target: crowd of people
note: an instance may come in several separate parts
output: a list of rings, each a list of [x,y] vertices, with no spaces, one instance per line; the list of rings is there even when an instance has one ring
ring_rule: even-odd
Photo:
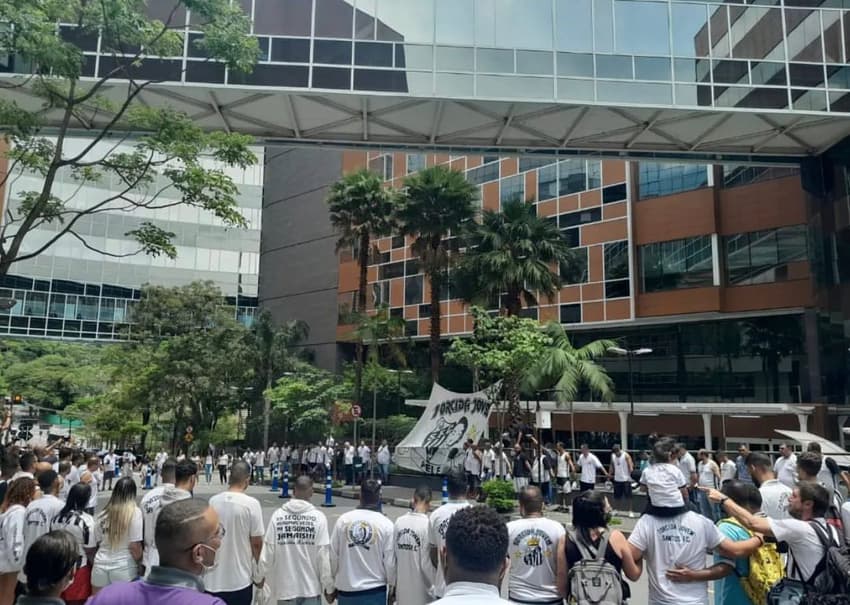
[[[659,437],[637,463],[616,443],[607,466],[584,445],[575,459],[562,447],[519,438],[509,456],[503,443],[465,443],[459,465],[446,474],[448,501],[432,510],[432,491],[424,484],[414,491],[409,511],[392,523],[381,510],[383,459],[377,451],[374,480],[354,460],[373,460],[371,453],[346,443],[340,445],[342,476],[360,485],[360,506],[341,515],[332,526],[324,512],[312,504],[315,476],[327,469],[334,444],[272,449],[226,458],[158,455],[137,461],[155,470],[155,485],[140,495],[131,457],[108,452],[98,457],[68,448],[30,451],[8,448],[3,452],[0,495],[0,605],[131,605],[152,603],[190,605],[320,605],[323,601],[349,605],[499,604],[624,603],[629,599],[630,583],[647,575],[651,605],[708,605],[711,581],[716,605],[757,605],[792,602],[795,593],[829,594],[832,603],[848,602],[847,588],[834,572],[850,527],[850,507],[840,488],[850,480],[814,443],[798,456],[785,445],[776,460],[742,445],[735,460],[700,450],[696,458],[672,439]],[[260,502],[248,493],[249,486],[282,463],[292,470],[292,496],[264,522]],[[477,501],[481,479],[508,478],[518,487],[519,519],[509,520]],[[615,502],[632,498],[633,483],[646,493],[647,505],[628,536],[610,525]],[[217,464],[227,488],[206,501],[193,495],[201,472],[208,482]],[[549,517],[554,492],[570,495],[571,521],[567,527]],[[98,508],[98,492],[109,492],[107,503]],[[612,491],[599,488],[599,478],[612,481]]]

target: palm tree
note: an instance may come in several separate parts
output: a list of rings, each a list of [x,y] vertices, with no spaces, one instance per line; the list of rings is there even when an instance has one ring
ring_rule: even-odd
[[[380,365],[385,361],[391,361],[402,367],[406,367],[407,361],[403,345],[405,338],[405,322],[403,318],[392,316],[389,307],[381,305],[374,315],[362,315],[355,332],[358,339],[362,342],[368,343],[368,362]]]
[[[492,299],[504,293],[503,304],[507,315],[516,315],[521,311],[523,298],[528,306],[536,305],[535,291],[552,298],[562,285],[558,269],[561,264],[569,264],[572,259],[572,251],[555,224],[537,216],[533,204],[516,201],[504,204],[502,212],[486,210],[480,225],[474,225],[470,230],[467,253],[463,261],[465,275],[474,280],[473,291]]]
[[[598,364],[596,360],[606,355],[609,348],[618,345],[615,341],[605,339],[593,341],[579,348],[575,348],[563,326],[556,322],[550,322],[544,328],[544,332],[551,342],[546,348],[537,365],[533,369],[529,378],[529,386],[538,391],[554,392],[558,403],[569,403],[571,407],[581,386],[585,385],[604,401],[610,401],[614,394],[614,384],[604,367]],[[571,446],[575,448],[575,430],[572,422],[574,416],[571,409]]]
[[[430,285],[430,351],[431,377],[434,382],[438,380],[440,365],[441,316],[440,307],[441,293],[448,284],[446,275],[450,261],[449,247],[445,240],[451,234],[460,230],[465,224],[473,219],[477,211],[478,188],[464,179],[463,173],[440,166],[434,166],[421,171],[405,179],[404,185],[405,189],[397,215],[403,234],[415,236],[413,251],[419,258]]]
[[[363,314],[366,308],[367,274],[372,238],[389,235],[393,231],[395,211],[398,199],[394,191],[385,187],[381,176],[367,170],[360,170],[346,175],[332,185],[328,199],[331,223],[340,235],[337,244],[337,251],[350,245],[355,249],[359,268],[359,276],[356,311]],[[363,366],[363,343],[361,338],[356,341],[355,386],[355,400],[360,402]]]

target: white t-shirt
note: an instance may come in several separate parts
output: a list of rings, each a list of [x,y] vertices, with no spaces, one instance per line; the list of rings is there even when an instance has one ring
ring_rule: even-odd
[[[390,464],[391,460],[391,456],[389,448],[387,445],[380,445],[377,454],[377,464]]]
[[[550,472],[545,465],[546,456],[542,454],[536,459],[532,465],[531,481],[537,483],[544,483],[550,481]]]
[[[719,488],[719,482],[715,473],[719,473],[719,469],[716,463],[712,460],[708,460],[705,462],[700,462],[698,466],[698,485],[704,487]]]
[[[781,483],[776,479],[770,479],[762,483],[759,487],[759,491],[762,497],[762,502],[761,511],[768,517],[774,519],[786,519],[790,518],[788,511],[788,502],[792,492],[791,488]]]
[[[0,573],[20,572],[23,568],[25,543],[24,532],[26,510],[24,506],[16,504],[9,507],[7,511],[0,515]]]
[[[553,601],[558,599],[556,555],[558,542],[566,533],[564,527],[555,520],[541,518],[528,518],[512,521],[507,524],[509,536],[508,555],[510,559],[509,580],[509,598],[521,601]]]
[[[569,476],[569,467],[568,458],[569,456],[567,452],[563,452],[557,456],[557,477],[564,479]]]
[[[59,513],[64,506],[64,502],[55,496],[48,494],[44,494],[41,498],[34,500],[26,507],[24,531],[24,536],[25,546],[23,556],[25,557],[30,546],[41,536],[49,532],[51,528],[51,524],[53,520]]]
[[[358,449],[358,454],[364,462],[368,461],[371,455],[371,449],[365,445],[361,445]]]
[[[226,454],[222,454],[222,455],[218,457],[218,465],[221,466],[227,466],[229,461],[228,457]]]
[[[97,505],[98,488],[103,479],[103,475],[101,471],[97,470],[93,472],[89,471],[93,479],[88,483],[91,488],[91,494],[86,508],[95,509]]]
[[[140,506],[143,517],[143,557],[142,561],[144,566],[148,569],[159,564],[159,558],[155,543],[155,526],[158,515],[162,507],[161,498],[166,488],[173,487],[173,484],[164,484],[154,488],[146,493],[140,501]]]
[[[135,542],[143,542],[143,518],[141,510],[136,507],[126,535],[122,537],[118,544],[110,545],[108,539],[108,530],[102,512],[95,521],[95,541],[99,546],[94,561],[94,566],[108,571],[116,569],[122,569],[136,562],[129,550],[129,544]]]
[[[95,529],[95,522],[92,516],[84,512],[73,511],[61,518],[55,518],[51,524],[51,530],[55,530],[60,529],[69,532],[75,539],[79,548],[78,552],[81,559],[81,566],[88,565],[85,550],[96,548]]]
[[[789,578],[804,581],[808,581],[824,554],[824,549],[816,532],[806,520],[790,519],[769,519],[771,530],[777,541],[787,542],[789,549],[786,567],[786,573]],[[826,524],[824,518],[814,520],[836,537],[831,527]],[[793,573],[795,569],[794,562],[799,569],[799,577]]]
[[[355,449],[354,446],[349,446],[344,448],[344,465],[353,465],[355,453]]]
[[[104,458],[103,463],[105,472],[114,472],[117,458],[114,454],[107,454]]]
[[[209,505],[219,514],[219,522],[225,532],[217,557],[227,565],[219,565],[204,575],[204,585],[209,592],[229,592],[243,589],[252,584],[253,556],[249,537],[262,537],[265,533],[261,506],[257,499],[240,492],[225,491],[210,498]]]
[[[697,472],[696,462],[693,456],[687,451],[683,456],[676,461],[676,464],[686,479],[690,486],[691,475]]]
[[[686,478],[678,467],[670,463],[657,463],[648,465],[643,471],[639,483],[646,486],[649,499],[653,506],[667,508],[675,508],[685,505],[680,488],[687,486]]]
[[[362,591],[394,584],[396,579],[393,542],[394,527],[392,522],[382,514],[375,511],[363,509],[356,509],[341,515],[335,524],[331,538],[331,566],[335,579],[336,589],[346,591]]]
[[[719,465],[720,466],[721,482],[735,479],[737,468],[734,462],[728,459]]]
[[[396,591],[397,605],[425,605],[431,601],[428,594],[433,584],[436,571],[431,562],[429,548],[429,535],[430,525],[428,516],[424,513],[408,512],[395,521],[393,541],[398,581]]]
[[[687,567],[693,569],[703,569],[706,565],[706,551],[715,549],[725,538],[710,520],[696,513],[690,511],[676,517],[666,518],[644,515],[638,521],[628,541],[641,551],[646,562],[649,581],[649,602],[653,605],[708,605],[708,582],[674,583],[667,579],[665,574],[667,570],[676,567]]]
[[[449,522],[454,514],[458,511],[471,506],[470,502],[464,501],[451,501],[441,506],[431,513],[428,538],[429,552],[431,547],[436,547],[439,554],[445,545],[445,537]],[[433,590],[434,596],[438,598],[443,596],[446,586],[442,561],[438,555],[438,563],[436,571]]]
[[[603,465],[595,454],[591,453],[579,455],[578,460],[581,471],[581,475],[580,480],[585,483],[596,483],[596,473],[597,469],[603,470]]]
[[[324,592],[333,592],[334,582],[330,564],[330,541],[327,517],[307,501],[294,499],[276,510],[272,515],[265,534],[264,543],[259,565],[259,575],[265,578],[271,589],[272,603],[300,598],[319,597]]]
[[[255,460],[255,465],[258,467],[264,467],[265,465],[265,454],[263,451],[259,451],[256,453]]]
[[[831,492],[838,488],[837,482],[835,477],[826,465],[826,461],[827,457],[823,455],[821,467],[817,475],[817,481],[829,491]]]
[[[490,448],[482,451],[482,468],[485,473],[491,472],[493,468],[493,463],[495,459],[495,455],[494,451]]]
[[[777,479],[782,483],[792,488],[796,483],[796,469],[797,459],[796,455],[792,453],[787,457],[780,456],[776,461],[774,465],[774,471]]]
[[[631,481],[628,462],[629,458],[627,453],[621,451],[620,456],[612,455],[611,459],[614,470],[614,481],[621,482]]]

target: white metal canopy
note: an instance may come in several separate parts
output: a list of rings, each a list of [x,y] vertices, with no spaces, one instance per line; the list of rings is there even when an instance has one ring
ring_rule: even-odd
[[[834,459],[841,466],[846,467],[850,466],[850,453],[839,446],[821,436],[810,432],[794,431],[776,429],[776,432],[798,443],[804,448],[811,442],[819,443],[821,447],[821,451],[824,456],[828,456]]]

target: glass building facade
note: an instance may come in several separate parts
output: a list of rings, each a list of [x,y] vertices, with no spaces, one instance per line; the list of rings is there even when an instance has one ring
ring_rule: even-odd
[[[0,334],[78,339],[116,340],[126,337],[133,305],[140,298],[142,285],[177,286],[200,280],[213,282],[235,308],[238,320],[250,323],[257,305],[263,173],[263,148],[255,148],[259,163],[245,170],[224,168],[237,184],[239,210],[248,223],[247,228],[228,227],[211,214],[196,208],[173,204],[177,200],[167,188],[157,199],[158,209],[122,211],[119,203],[109,203],[103,212],[82,217],[73,229],[90,246],[114,255],[133,254],[138,248],[137,243],[125,234],[147,221],[175,234],[176,258],[152,257],[142,253],[118,258],[100,254],[88,248],[77,238],[67,234],[36,257],[13,264],[9,274],[0,278],[0,297],[9,297],[19,301],[10,310],[0,311]],[[106,181],[81,187],[67,172],[60,172],[53,193],[75,207],[84,208],[105,200],[120,184]],[[41,189],[41,176],[23,171],[11,177],[6,188],[5,207],[14,214],[23,192]],[[36,250],[56,235],[56,225],[44,224],[28,233],[21,250],[22,255]],[[82,150],[87,141],[72,139],[66,142],[67,151]],[[166,182],[153,182],[149,191],[158,191]]]
[[[211,84],[403,93],[452,98],[506,98],[591,103],[619,103],[690,107],[789,109],[811,112],[849,112],[850,100],[850,10],[842,0],[791,0],[742,3],[676,0],[236,0],[253,20],[262,55],[258,67],[250,74],[234,72],[208,60],[194,42],[200,35],[185,11],[176,13],[171,23],[184,25],[189,38],[184,57],[144,58],[136,68],[136,78]],[[108,72],[115,62],[109,53],[99,54],[97,37],[78,35],[72,24],[61,25],[60,34],[86,49],[85,75],[98,76]],[[167,19],[174,4],[168,0],[150,0],[150,12],[158,18]],[[6,71],[16,71],[14,57],[5,66]]]

